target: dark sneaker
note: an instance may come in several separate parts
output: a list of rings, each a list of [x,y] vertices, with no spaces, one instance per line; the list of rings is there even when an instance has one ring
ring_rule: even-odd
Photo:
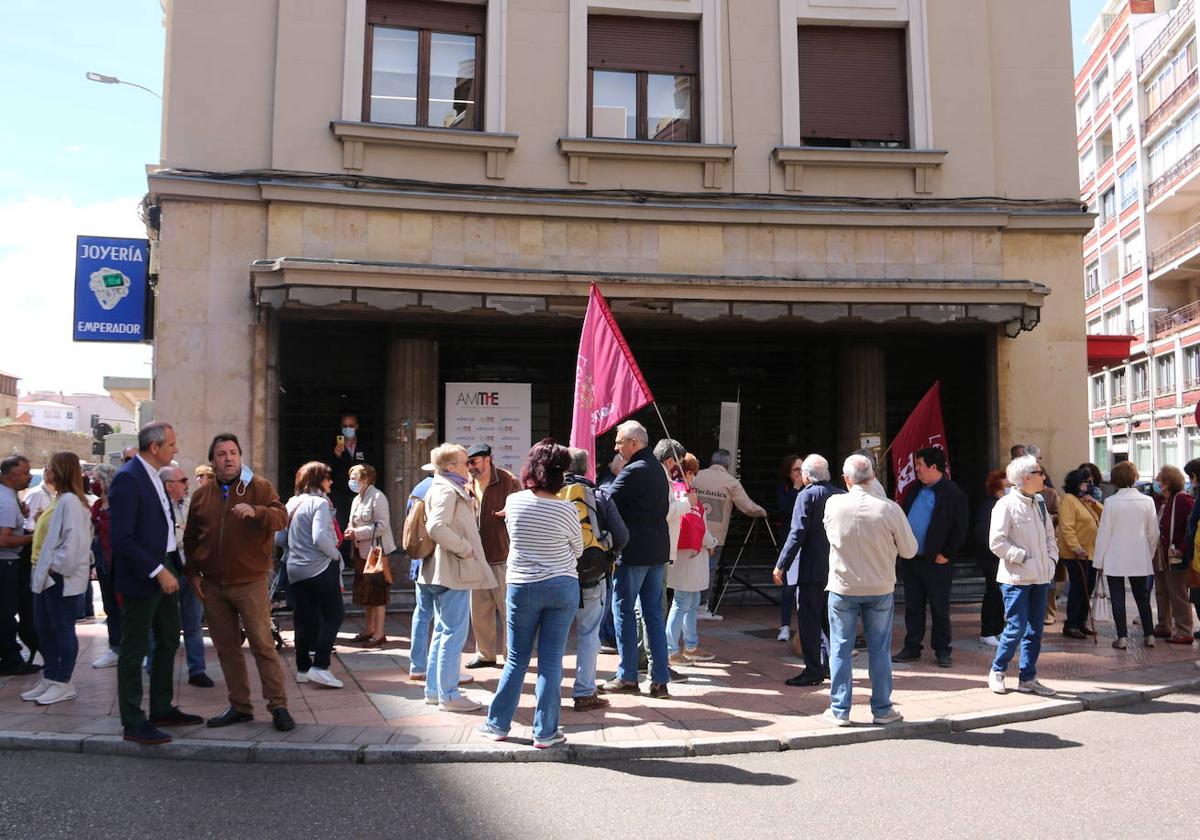
[[[182,712],[178,707],[171,707],[170,711],[166,715],[151,716],[149,722],[155,726],[171,726],[198,725],[205,722],[201,716]]]
[[[278,708],[272,711],[272,722],[275,729],[284,732],[294,730],[296,723],[286,708]]]
[[[671,699],[668,688],[668,684],[662,683],[664,684],[652,684],[649,693],[652,698],[665,699]]]
[[[476,656],[464,666],[466,669],[497,668],[497,661],[493,659],[492,660],[484,659],[478,656]]]
[[[7,663],[0,665],[0,676],[19,676],[37,673],[43,669],[41,665],[19,661],[21,662]]]
[[[921,655],[921,651],[905,648],[892,656],[892,662],[909,662],[919,660]]]
[[[611,702],[596,694],[588,696],[573,698],[573,706],[575,711],[587,711],[609,707]]]
[[[160,730],[148,721],[144,721],[134,726],[125,727],[123,731],[123,740],[146,745],[159,745],[168,743],[173,739],[170,735]]]
[[[785,685],[796,687],[808,687],[820,685],[824,682],[824,675],[818,672],[811,672],[808,669],[800,674],[785,680]]]

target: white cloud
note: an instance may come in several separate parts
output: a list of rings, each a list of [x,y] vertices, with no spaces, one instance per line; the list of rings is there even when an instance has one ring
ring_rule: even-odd
[[[31,196],[0,203],[0,287],[3,291],[4,326],[0,330],[0,369],[21,377],[20,389],[101,392],[103,376],[150,377],[151,349],[143,344],[74,343],[72,336],[75,236],[82,235],[145,237],[145,230],[137,215],[138,195],[90,205],[78,205],[66,198]]]

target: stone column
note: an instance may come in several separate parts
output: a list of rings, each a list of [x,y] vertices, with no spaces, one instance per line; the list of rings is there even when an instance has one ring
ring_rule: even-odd
[[[838,359],[838,420],[837,424],[838,450],[830,459],[831,473],[835,480],[840,476],[842,462],[849,453],[861,446],[860,436],[864,433],[878,433],[881,437],[881,452],[887,447],[886,428],[886,361],[882,347],[876,344],[857,340],[843,342]],[[879,466],[880,480],[887,488],[886,468]]]
[[[393,336],[389,341],[385,397],[385,422],[384,471],[378,478],[378,486],[388,496],[392,516],[393,532],[399,544],[405,516],[405,503],[413,487],[427,475],[420,467],[427,462],[430,450],[441,442],[437,425],[440,396],[437,341],[429,338],[413,338]],[[418,426],[433,427],[433,434],[423,441],[417,438]]]

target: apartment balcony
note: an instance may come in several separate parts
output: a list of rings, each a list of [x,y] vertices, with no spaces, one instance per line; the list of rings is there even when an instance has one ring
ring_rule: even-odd
[[[1184,29],[1191,27],[1194,19],[1194,5],[1193,0],[1185,0],[1172,13],[1171,20],[1162,31],[1140,55],[1137,62],[1137,69],[1139,78],[1146,72],[1152,69],[1158,60],[1168,54],[1171,47],[1176,43]]]
[[[1152,280],[1178,273],[1182,276],[1193,276],[1200,268],[1200,222],[1185,230],[1151,252],[1148,258],[1148,265]]]
[[[1147,118],[1143,124],[1143,134],[1144,142],[1148,143],[1156,130],[1170,123],[1170,118],[1178,112],[1184,104],[1190,102],[1199,87],[1200,77],[1197,70],[1193,70],[1184,80]]]
[[[1192,149],[1159,177],[1150,183],[1147,189],[1147,211],[1159,210],[1169,213],[1179,213],[1190,209],[1200,202],[1200,184],[1196,183],[1196,175],[1200,167],[1200,145]]]
[[[1200,323],[1200,301],[1194,301],[1184,306],[1155,317],[1154,322],[1154,336],[1156,340],[1170,334]]]

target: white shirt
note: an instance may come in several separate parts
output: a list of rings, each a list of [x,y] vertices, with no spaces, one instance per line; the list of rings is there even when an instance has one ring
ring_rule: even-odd
[[[152,467],[139,453],[136,457],[149,476],[157,492],[167,525],[168,537],[166,548],[167,553],[178,550],[178,546],[169,500],[162,482],[157,470]],[[160,564],[150,573],[149,577],[154,579],[165,566]]]

